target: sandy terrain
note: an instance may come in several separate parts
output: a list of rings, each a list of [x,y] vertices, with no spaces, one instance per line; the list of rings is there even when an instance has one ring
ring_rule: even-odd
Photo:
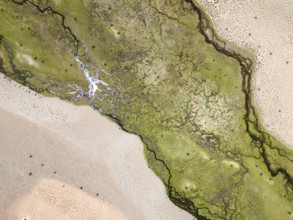
[[[35,219],[49,220],[54,219],[66,220],[77,219],[116,219],[127,220],[127,217],[113,206],[100,199],[94,198],[74,187],[66,185],[65,187],[64,183],[55,180],[45,179],[37,183],[37,184],[30,194],[19,199],[14,205],[13,211],[10,215],[12,219],[20,219],[24,220]],[[26,213],[24,217],[24,212]]]
[[[59,220],[70,219],[149,219],[192,220],[192,216],[173,205],[166,196],[163,185],[148,167],[144,158],[142,144],[138,137],[125,133],[115,124],[100,115],[89,107],[78,107],[56,98],[49,98],[43,97],[14,82],[7,79],[0,75],[0,189],[0,219],[11,220],[30,219],[34,220],[53,219]]]
[[[149,170],[143,157],[142,144],[136,136],[128,134],[122,131],[113,123],[102,117],[88,107],[76,107],[60,100],[42,97],[15,83],[7,81],[1,74],[0,81],[0,194],[0,219],[98,219],[193,219],[190,215],[174,206],[166,197],[163,186],[156,176]],[[254,51],[258,61],[258,68],[254,78],[255,91],[254,96],[256,104],[261,113],[263,124],[272,132],[293,148],[293,80],[292,74],[293,60],[293,0],[251,0],[245,1],[223,0],[199,0],[212,17],[220,35],[229,40]]]
[[[261,113],[261,117],[264,126],[289,146],[293,147],[293,77],[292,73],[293,69],[293,0],[247,0],[243,1],[227,0],[198,0],[211,16],[218,31],[221,36],[239,45],[253,50],[256,55],[258,63],[258,68],[254,77],[254,98],[257,107]]]

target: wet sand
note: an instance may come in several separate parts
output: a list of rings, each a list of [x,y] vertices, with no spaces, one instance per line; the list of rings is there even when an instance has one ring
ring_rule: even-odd
[[[173,219],[192,220],[192,216],[173,205],[167,197],[162,183],[147,166],[143,153],[143,145],[137,136],[125,133],[118,126],[88,107],[84,106],[76,106],[56,98],[43,97],[16,83],[0,75],[0,179],[0,219],[31,219],[35,220],[52,219],[144,219]]]
[[[253,90],[254,101],[256,106],[260,112],[262,123],[266,128],[286,144],[293,148],[293,56],[293,0],[282,0],[278,1],[270,0],[252,0],[246,1],[224,0],[198,0],[211,17],[220,36],[241,46],[251,50],[256,54],[257,62],[257,70],[254,75],[253,80],[254,92]]]

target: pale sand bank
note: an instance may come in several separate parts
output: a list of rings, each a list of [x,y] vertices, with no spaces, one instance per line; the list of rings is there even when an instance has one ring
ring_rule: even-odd
[[[254,76],[254,98],[257,107],[261,113],[261,118],[265,127],[293,149],[293,50],[293,0],[247,0],[243,1],[227,0],[198,0],[201,4],[211,16],[217,30],[222,37],[231,41],[239,45],[253,50],[256,55],[258,63],[258,68]]]
[[[49,218],[58,219],[156,219],[192,220],[192,216],[173,205],[167,197],[162,183],[147,166],[143,153],[143,146],[138,137],[125,133],[115,124],[100,115],[89,107],[78,107],[55,98],[49,98],[43,97],[14,82],[7,79],[0,75],[0,179],[0,219],[20,219],[25,216],[32,220]],[[107,216],[118,216],[105,218],[100,216],[104,212],[94,207],[104,207],[107,211]],[[49,212],[40,212],[40,210],[52,210]],[[57,204],[64,205],[61,209]]]
[[[108,219],[127,220],[127,217],[122,212],[118,210],[110,204],[100,199],[91,197],[84,192],[69,185],[56,180],[46,179],[41,179],[36,185],[29,194],[18,200],[10,209],[10,213],[11,219],[32,220],[36,219],[45,220],[53,220],[94,219]],[[66,185],[66,187],[62,187]]]

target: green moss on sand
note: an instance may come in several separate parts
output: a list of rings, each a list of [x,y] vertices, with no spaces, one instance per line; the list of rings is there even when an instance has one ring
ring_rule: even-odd
[[[14,56],[13,62],[20,70],[28,70],[32,74],[28,85],[43,88],[46,82],[53,82],[57,84],[50,87],[51,93],[66,98],[71,88],[67,84],[85,88],[80,67],[75,63],[72,53],[76,53],[89,70],[99,70],[99,78],[109,86],[100,85],[91,102],[92,106],[113,119],[125,130],[139,135],[145,145],[145,154],[149,165],[165,184],[168,195],[175,204],[201,219],[291,219],[293,208],[292,152],[266,132],[259,123],[256,112],[251,104],[251,88],[250,83],[253,66],[250,60],[235,52],[235,47],[228,45],[215,35],[209,20],[194,1],[139,1],[133,0],[125,2],[104,0],[96,1],[64,1],[26,1],[18,5],[10,1],[2,1],[0,7],[11,8],[4,16],[6,21],[0,27],[0,33],[13,52]],[[4,62],[1,66],[10,73],[8,62],[2,45],[0,54]],[[39,11],[50,7],[65,17],[63,26],[59,14]],[[70,33],[78,38],[80,45],[76,52],[75,42],[70,41]],[[38,57],[31,65],[30,61],[34,56]],[[70,27],[71,33],[65,30],[64,26]],[[12,72],[13,79],[20,78]],[[14,29],[8,29],[13,23]],[[70,69],[70,74],[63,70]],[[38,61],[44,59],[44,63]]]

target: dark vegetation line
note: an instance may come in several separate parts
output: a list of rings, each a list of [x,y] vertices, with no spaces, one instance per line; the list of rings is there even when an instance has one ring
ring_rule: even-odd
[[[289,186],[293,191],[293,179],[283,167],[276,170],[271,170],[271,163],[267,157],[268,156],[266,152],[265,145],[267,145],[271,148],[277,149],[280,156],[288,158],[284,155],[281,154],[280,149],[273,146],[269,135],[260,129],[255,109],[252,104],[251,97],[251,85],[252,63],[250,59],[242,57],[242,56],[234,51],[229,50],[225,47],[226,43],[218,39],[214,31],[210,26],[209,21],[203,11],[191,0],[183,0],[190,4],[193,10],[197,13],[199,20],[198,29],[205,38],[206,42],[213,45],[216,50],[238,61],[241,67],[242,81],[242,90],[245,96],[245,106],[246,112],[244,116],[246,127],[246,131],[250,136],[254,142],[258,144],[260,154],[272,176],[275,176],[279,173],[283,173]],[[172,173],[170,169],[165,162],[165,161],[159,158],[154,150],[149,146],[148,141],[138,134],[128,131],[123,124],[115,115],[104,113],[107,116],[116,122],[125,132],[132,133],[139,136],[141,140],[145,145],[147,150],[154,156],[155,160],[161,163],[165,168],[169,176],[167,181],[162,178],[167,190],[168,195],[172,202],[181,208],[185,210],[194,216],[199,220],[207,220],[209,219],[199,214],[199,208],[197,208],[192,201],[179,193],[176,190],[171,184]],[[75,47],[74,55],[77,55],[81,43],[77,37],[65,23],[65,16],[59,12],[54,10],[49,5],[43,8],[35,3],[28,0],[16,1],[18,0],[10,0],[13,2],[20,5],[27,3],[35,7],[42,13],[49,12],[60,17],[62,26],[69,35],[68,39]],[[9,55],[10,61],[14,76],[17,81],[21,80],[23,84],[38,92],[42,92],[44,91],[32,87],[25,81],[26,77],[31,77],[34,75],[30,72],[25,70],[23,71],[17,70],[13,62],[13,54],[11,50],[4,41],[2,36],[0,36],[0,41],[4,46]],[[211,213],[207,207],[201,207],[201,209],[208,211],[210,215],[218,218],[222,218],[221,216]],[[208,30],[212,32],[212,37],[206,32]],[[0,65],[0,70],[5,73],[5,70]],[[91,105],[94,109],[98,110],[96,106]],[[257,131],[256,135],[253,130]]]
[[[109,117],[117,123],[121,127],[123,131],[137,135],[145,145],[147,150],[152,154],[153,154],[154,158],[164,166],[169,176],[167,182],[164,179],[163,181],[167,190],[168,195],[171,201],[178,206],[191,214],[199,220],[207,220],[209,219],[199,214],[199,210],[192,201],[188,199],[183,195],[177,192],[175,188],[171,184],[171,180],[172,176],[170,168],[167,165],[164,160],[160,159],[157,155],[155,151],[151,149],[149,145],[146,142],[143,137],[136,133],[128,131],[121,122],[116,116],[111,114],[103,113],[105,115]],[[28,0],[16,1],[18,0],[9,0],[16,4],[21,5],[26,3],[30,4],[38,9],[42,13],[49,12],[58,15],[62,19],[61,23],[63,28],[71,35],[72,39],[69,39],[71,43],[75,46],[75,50],[74,55],[78,55],[78,50],[81,44],[76,35],[72,31],[65,23],[65,16],[59,12],[54,10],[49,6],[42,8],[38,5]],[[15,77],[17,78],[23,73],[17,69],[13,63],[13,54],[10,48],[12,56],[10,59],[11,65],[14,65],[13,71],[16,75]],[[46,90],[40,90],[32,88],[26,81],[25,78],[22,80],[22,84],[28,86],[37,92],[42,92]],[[207,207],[202,207],[199,209],[204,209],[208,211],[211,216],[216,214],[211,213]],[[90,105],[96,110],[100,110],[93,105]],[[30,72],[30,77],[34,76]],[[0,42],[3,41],[0,37]],[[221,216],[215,215],[219,218]]]
[[[276,149],[279,155],[291,161],[293,160],[291,159],[281,153],[281,150],[273,145],[269,134],[263,131],[259,124],[259,120],[255,108],[252,104],[252,94],[251,89],[252,73],[253,63],[250,58],[245,58],[240,54],[226,48],[226,43],[218,38],[215,32],[209,23],[209,20],[199,7],[191,0],[184,0],[189,3],[190,3],[193,9],[198,15],[199,19],[199,23],[198,28],[200,32],[205,38],[206,42],[213,45],[215,49],[221,53],[225,54],[226,56],[231,57],[238,61],[239,65],[241,66],[242,84],[242,90],[245,96],[245,108],[246,112],[244,116],[246,127],[246,131],[259,148],[260,155],[263,159],[268,170],[273,177],[281,173],[285,176],[289,187],[293,190],[293,179],[291,175],[283,168],[279,168],[276,170],[271,169],[271,163],[268,158],[268,154],[266,152],[266,145],[272,149]],[[210,30],[212,34],[210,37],[206,30]],[[256,135],[253,130],[257,131]]]
[[[19,70],[16,66],[13,61],[14,59],[14,55],[12,50],[6,42],[5,42],[4,38],[5,37],[0,35],[0,42],[4,47],[9,57],[9,62],[12,69],[12,73],[7,72],[3,67],[4,66],[0,66],[0,71],[5,75],[11,78],[37,92],[38,93],[42,93],[46,91],[50,94],[49,87],[39,88],[35,87],[31,84],[29,83],[27,79],[30,78],[34,78],[32,77],[38,78],[35,74],[28,70]],[[57,15],[61,18],[61,24],[63,28],[65,31],[65,35],[68,40],[73,44],[74,48],[74,55],[78,55],[78,50],[81,44],[77,37],[74,34],[70,28],[66,25],[65,24],[65,16],[60,13],[56,11],[50,7],[41,8],[40,6],[28,0],[23,0],[19,1],[15,0],[9,0],[18,5],[24,5],[25,3],[30,4],[35,7],[42,13],[48,12]],[[53,86],[60,87],[60,85],[56,83],[51,83],[50,86]],[[71,98],[63,98],[71,101],[75,101],[75,97]]]
[[[159,158],[156,153],[149,145],[147,140],[140,135],[134,132],[128,131],[117,117],[110,114],[104,113],[102,114],[110,118],[116,122],[122,129],[124,131],[128,133],[133,134],[139,137],[140,139],[144,144],[147,150],[152,154],[153,154],[154,158],[162,164],[165,168],[166,169],[169,176],[166,182],[163,178],[161,178],[164,183],[164,184],[167,189],[168,196],[172,202],[178,206],[179,207],[185,210],[191,214],[199,220],[209,220],[209,219],[199,214],[199,209],[195,206],[193,202],[176,191],[176,187],[175,189],[171,184],[172,174],[170,169],[165,162],[165,161]],[[207,207],[201,207],[201,209],[206,209],[209,213],[211,215],[216,215],[212,213],[211,213]],[[96,109],[98,108],[93,107]],[[219,217],[221,216],[216,216]]]
[[[16,66],[13,61],[14,57],[13,51],[12,50],[9,46],[4,39],[4,36],[0,35],[0,42],[1,46],[3,46],[8,56],[9,60],[9,64],[12,70],[12,72],[9,72],[5,70],[3,64],[1,64],[0,69],[1,72],[5,75],[11,78],[35,91],[39,93],[43,92],[45,90],[32,87],[27,81],[27,78],[31,78],[35,75],[30,71],[26,70],[19,70]]]
[[[175,188],[171,184],[171,180],[172,176],[170,168],[167,165],[164,160],[160,159],[157,155],[155,151],[151,149],[149,145],[146,142],[143,137],[136,133],[128,131],[121,122],[116,116],[111,114],[103,113],[104,115],[109,117],[117,123],[121,127],[123,131],[137,135],[145,145],[147,150],[152,154],[153,154],[154,158],[164,166],[169,176],[167,182],[162,178],[164,184],[167,189],[168,196],[174,204],[185,210],[191,214],[199,220],[209,220],[206,217],[199,215],[199,209],[195,206],[193,202],[177,192]],[[69,39],[74,46],[75,50],[74,55],[78,55],[78,50],[81,44],[76,35],[72,31],[65,23],[65,16],[59,12],[54,10],[49,6],[42,8],[35,3],[28,0],[16,1],[18,0],[9,0],[19,5],[24,5],[25,3],[30,4],[38,9],[42,13],[49,12],[58,16],[61,17],[61,23],[63,28],[71,35],[72,39]],[[0,42],[4,43],[4,45],[7,45],[6,49],[10,55],[10,63],[13,68],[12,69],[15,75],[15,80],[19,79],[21,75],[25,72],[29,72],[29,75],[25,74],[25,78],[21,78],[21,83],[26,86],[39,93],[45,91],[46,89],[39,90],[41,89],[32,88],[26,80],[27,77],[31,77],[34,75],[28,71],[21,71],[17,69],[13,62],[13,55],[12,51],[4,41],[2,36],[0,36]],[[203,207],[200,209],[204,209],[208,211],[210,215],[214,215],[209,210],[207,207]],[[100,110],[93,105],[90,105],[96,110]],[[5,73],[4,69],[2,73]]]
[[[41,13],[50,12],[55,15],[59,15],[57,16],[61,17],[61,24],[64,30],[69,32],[69,35],[73,38],[71,39],[67,39],[74,45],[75,49],[74,55],[76,55],[78,54],[78,50],[80,45],[80,42],[76,36],[72,31],[71,28],[66,25],[65,24],[65,16],[57,11],[56,11],[49,6],[47,6],[43,8],[38,5],[35,3],[31,1],[27,0],[18,1],[16,0],[10,0],[17,4],[22,5],[25,3],[28,3],[36,7]]]

